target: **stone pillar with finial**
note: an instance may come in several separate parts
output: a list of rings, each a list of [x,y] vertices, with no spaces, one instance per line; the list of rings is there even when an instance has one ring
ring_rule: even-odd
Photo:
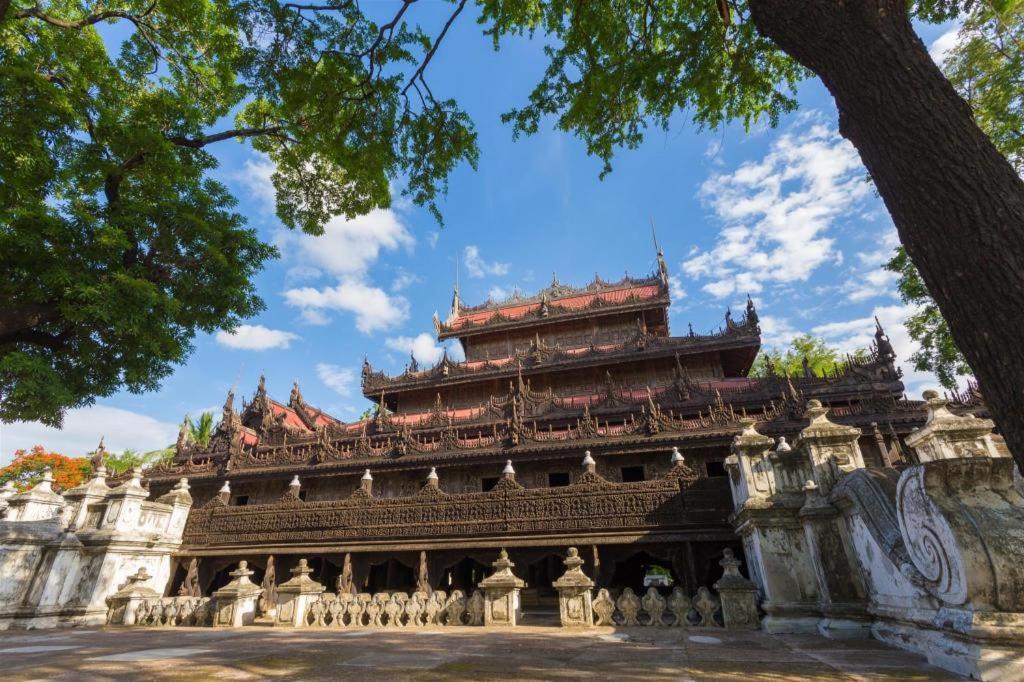
[[[306,616],[310,604],[318,599],[325,589],[323,585],[313,580],[310,576],[313,571],[308,565],[308,560],[302,557],[296,567],[289,570],[293,578],[277,586],[276,613],[274,619],[274,626],[302,627],[307,625]]]
[[[723,623],[726,629],[746,630],[759,628],[760,619],[757,602],[757,587],[753,582],[743,577],[738,571],[742,561],[735,557],[732,549],[726,548],[723,552],[723,557],[718,563],[723,569],[723,575],[713,586],[718,593],[721,600]]]
[[[861,431],[856,428],[831,422],[828,417],[828,408],[823,406],[820,401],[812,399],[807,402],[806,410],[803,416],[810,422],[800,433],[794,445],[796,450],[802,450],[801,455],[810,461],[812,477],[822,495],[827,495],[842,476],[865,466],[862,454],[858,444]],[[802,488],[808,477],[799,478],[798,485]]]
[[[579,555],[577,547],[570,547],[563,563],[566,567],[565,573],[553,583],[553,587],[558,591],[561,625],[565,627],[589,627],[593,625],[592,595],[593,581],[583,573],[582,568],[584,561]]]
[[[147,584],[153,576],[149,575],[145,567],[140,567],[137,572],[129,576],[126,583],[117,591],[106,599],[107,609],[107,625],[136,625],[136,613],[139,607],[144,601],[159,599],[162,595]]]
[[[227,585],[214,592],[216,615],[214,621],[214,627],[238,627],[254,624],[257,601],[263,591],[261,587],[251,582],[250,577],[255,573],[248,568],[247,561],[239,561],[237,569],[229,574],[232,579]]]
[[[972,457],[984,457],[995,458],[1009,456],[997,446],[992,433],[994,426],[993,420],[977,418],[972,415],[954,415],[947,407],[949,401],[941,397],[937,391],[927,390],[923,395],[925,403],[926,421],[923,427],[908,435],[905,439],[906,444],[914,450],[920,463],[925,463],[949,459],[958,459]]]
[[[0,489],[0,519],[4,519],[8,505],[8,500],[12,497],[17,494],[17,490],[13,481],[7,480]]]
[[[515,626],[521,617],[520,591],[526,587],[526,582],[512,574],[514,563],[510,561],[506,550],[502,548],[496,561],[492,563],[494,573],[479,583],[479,587],[485,592],[485,626]]]
[[[66,503],[63,497],[54,491],[53,486],[54,480],[51,468],[45,468],[42,477],[33,487],[22,493],[13,495],[6,500],[8,505],[5,520],[10,521],[36,521],[61,517],[64,511]]]
[[[742,541],[751,576],[758,588],[766,615],[762,626],[769,633],[816,633],[819,616],[819,595],[813,557],[808,550],[798,513],[804,501],[803,490],[793,482],[802,475],[806,481],[810,466],[781,439],[773,450],[773,440],[757,432],[753,418],[745,418],[741,420],[742,432],[734,438],[731,455],[726,461],[735,507],[730,520]]]

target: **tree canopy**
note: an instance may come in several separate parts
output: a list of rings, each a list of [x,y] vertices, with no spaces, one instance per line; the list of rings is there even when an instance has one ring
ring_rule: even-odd
[[[813,376],[822,377],[832,373],[848,359],[835,348],[830,346],[821,338],[806,334],[795,336],[784,350],[774,347],[760,350],[748,375],[754,377],[783,376],[804,376],[806,371]],[[855,350],[849,357],[858,360],[866,359],[868,351],[864,348]]]
[[[15,450],[13,462],[0,469],[0,485],[12,480],[19,491],[23,491],[32,487],[42,479],[46,468],[52,471],[54,482],[53,487],[56,492],[67,490],[78,485],[85,480],[91,471],[89,460],[84,458],[74,458],[48,451],[40,444],[28,450]]]
[[[263,0],[87,0],[83,2],[1,0],[0,15],[0,272],[0,420],[37,420],[59,426],[64,411],[122,389],[137,392],[153,389],[189,352],[196,332],[230,328],[264,308],[251,280],[276,249],[260,240],[234,209],[236,201],[210,173],[217,167],[210,146],[230,140],[245,140],[273,161],[277,214],[285,225],[318,235],[332,216],[357,216],[391,203],[391,183],[399,179],[413,202],[432,208],[453,167],[461,161],[476,163],[475,134],[469,121],[451,100],[435,99],[423,76],[433,48],[430,37],[402,21],[407,2],[392,21],[377,25],[353,2],[320,6]]]

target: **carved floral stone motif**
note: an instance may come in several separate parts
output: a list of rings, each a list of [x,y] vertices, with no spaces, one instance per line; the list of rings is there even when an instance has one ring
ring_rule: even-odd
[[[665,600],[654,586],[650,586],[641,601],[641,604],[648,615],[649,619],[646,625],[651,626],[659,626],[664,625],[663,616],[666,606]]]
[[[696,597],[693,602],[693,605],[700,617],[699,626],[708,627],[712,627],[716,625],[714,617],[720,606],[719,602],[706,586],[702,586],[698,588]]]
[[[685,594],[681,587],[675,586],[667,601],[668,610],[674,615],[673,627],[683,627],[688,625],[688,616],[689,612],[692,608],[692,604],[689,596]]]
[[[607,589],[601,588],[593,601],[593,611],[596,617],[595,625],[602,626],[611,626],[615,625],[613,618],[615,611],[615,604],[611,598]]]
[[[474,590],[470,598],[467,603],[467,613],[469,621],[468,625],[483,625],[484,621],[486,604],[483,594],[480,590]]]
[[[626,587],[618,599],[616,603],[617,608],[623,618],[623,625],[628,626],[635,626],[640,625],[638,618],[641,607],[641,602],[631,588]]]

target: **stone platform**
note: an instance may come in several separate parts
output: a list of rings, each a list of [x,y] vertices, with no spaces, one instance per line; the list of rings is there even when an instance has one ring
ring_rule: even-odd
[[[728,632],[721,629],[615,628],[565,629],[524,625],[514,628],[450,628],[401,631],[366,629],[349,631],[255,627],[240,629],[185,628],[75,629],[42,632],[12,631],[0,634],[1,676],[6,680],[57,679],[255,680],[270,679],[478,680],[487,679],[542,680],[574,678],[669,680],[943,680],[960,679],[927,664],[922,657],[887,647],[873,640],[835,641],[813,636]]]

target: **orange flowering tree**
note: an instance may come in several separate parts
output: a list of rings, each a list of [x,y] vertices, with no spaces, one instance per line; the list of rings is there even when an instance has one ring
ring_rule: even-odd
[[[0,470],[0,485],[9,481],[14,481],[16,488],[21,491],[30,488],[42,479],[44,470],[49,467],[52,471],[54,480],[54,489],[58,492],[74,487],[86,479],[91,470],[89,459],[83,458],[73,458],[57,453],[47,452],[43,446],[38,445],[29,450],[17,450],[11,463]]]

